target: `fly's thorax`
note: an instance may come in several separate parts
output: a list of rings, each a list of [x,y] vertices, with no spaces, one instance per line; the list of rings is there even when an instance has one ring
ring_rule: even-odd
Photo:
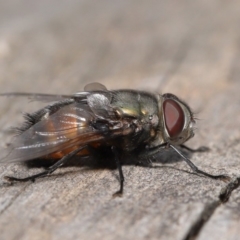
[[[159,114],[158,97],[157,95],[142,91],[126,90],[114,91],[112,102],[111,100],[111,105],[115,108],[118,115],[120,119],[130,119],[131,123],[135,128],[135,133],[140,135],[138,139],[139,142],[146,142],[150,141],[156,137],[160,119],[159,118]]]
[[[111,105],[117,109],[120,115],[124,117],[130,117],[138,119],[140,119],[146,123],[150,123],[156,126],[157,126],[159,121],[158,114],[158,103],[157,96],[153,94],[147,92],[130,90],[121,90],[119,91],[115,91],[112,98]]]
[[[162,136],[165,142],[175,145],[179,145],[185,142],[194,136],[193,127],[195,122],[193,116],[193,114],[187,104],[180,100],[173,94],[168,93],[159,97],[159,105],[160,113],[162,121]]]

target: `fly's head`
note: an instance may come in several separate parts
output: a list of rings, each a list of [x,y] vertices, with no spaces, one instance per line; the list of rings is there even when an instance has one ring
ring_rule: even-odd
[[[163,129],[163,137],[165,141],[173,145],[178,145],[182,144],[194,136],[193,127],[195,123],[194,119],[193,114],[187,104],[178,99],[175,95],[169,93],[162,95],[162,107]]]

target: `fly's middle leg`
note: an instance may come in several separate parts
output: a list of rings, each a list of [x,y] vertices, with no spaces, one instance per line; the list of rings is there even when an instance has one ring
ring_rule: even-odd
[[[114,155],[115,162],[119,172],[120,188],[118,191],[113,194],[114,198],[116,196],[121,196],[123,192],[124,181],[124,177],[122,169],[122,167],[119,156],[119,152],[118,152],[116,147],[112,146],[112,148],[111,148]]]

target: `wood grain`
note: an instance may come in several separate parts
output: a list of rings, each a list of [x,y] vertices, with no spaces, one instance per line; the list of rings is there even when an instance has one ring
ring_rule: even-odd
[[[136,0],[124,1],[105,0],[101,1],[70,0],[66,1],[61,0],[35,1],[20,0],[15,3],[4,1],[0,2],[0,92],[18,91],[23,92],[62,93],[68,94],[81,91],[85,84],[96,81],[105,84],[109,89],[126,88],[143,89],[161,93],[172,92],[189,103],[199,119],[195,137],[189,142],[189,146],[196,147],[206,145],[211,148],[211,152],[192,154],[191,159],[200,168],[212,173],[227,173],[234,178],[240,178],[240,95],[240,43],[240,4],[236,1],[175,1],[160,1],[152,0],[141,2]],[[226,183],[209,179],[192,174],[187,165],[169,151],[160,155],[157,166],[150,169],[127,164],[123,168],[126,180],[124,194],[120,199],[111,196],[119,187],[117,171],[108,169],[92,169],[76,167],[61,168],[51,176],[32,183],[17,184],[10,186],[3,184],[3,175],[25,176],[42,170],[38,168],[29,169],[19,164],[0,165],[0,239],[47,239],[204,239],[239,239],[239,193],[238,184],[233,188]],[[43,104],[10,98],[1,100],[0,106],[1,146],[10,141],[8,131],[9,127],[18,125],[22,121],[21,112],[37,110]],[[221,192],[227,202],[223,203],[218,199]],[[225,193],[234,191],[228,201]]]

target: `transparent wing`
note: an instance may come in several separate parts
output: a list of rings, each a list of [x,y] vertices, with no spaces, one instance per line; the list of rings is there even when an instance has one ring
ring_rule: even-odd
[[[91,83],[88,84],[84,87],[84,91],[88,92],[91,91],[107,91],[107,89],[103,84],[96,82]]]
[[[63,107],[55,113],[47,117],[45,117],[41,120],[19,135],[15,137],[15,138],[11,144],[7,149],[0,162],[4,163],[7,162],[23,161],[33,159],[40,158],[49,154],[76,146],[83,146],[93,142],[100,142],[105,140],[106,138],[102,131],[104,128],[98,125],[95,127],[91,124],[96,121],[96,115],[91,110],[88,105],[81,104],[74,102],[73,104]],[[122,135],[123,131],[122,127],[116,127],[111,130],[110,138]],[[125,133],[130,130],[124,129]]]
[[[32,93],[28,93],[16,92],[4,93],[0,93],[0,96],[9,97],[26,97],[32,101],[37,101],[48,102],[59,101],[67,99],[71,99],[78,98],[80,99],[85,98],[88,93],[88,92],[95,91],[107,91],[107,88],[103,85],[99,83],[95,82],[93,83],[88,84],[84,87],[84,91],[71,95],[57,94],[52,94]]]
[[[81,108],[77,112],[73,104],[68,106],[64,107],[54,114],[51,115],[45,119],[43,119],[19,135],[15,137],[13,141],[7,150],[7,154],[0,161],[3,162],[22,161],[37,158],[51,153],[71,145],[74,139],[76,139],[77,134],[76,133],[78,126],[79,128],[79,132],[83,132],[87,130],[84,126],[86,119],[90,115]],[[75,114],[81,112],[81,118]]]
[[[32,93],[27,93],[15,92],[11,92],[9,93],[1,93],[0,96],[9,97],[26,97],[32,101],[38,101],[47,102],[60,101],[66,99],[70,99],[74,97],[71,95],[60,95],[50,94]]]

